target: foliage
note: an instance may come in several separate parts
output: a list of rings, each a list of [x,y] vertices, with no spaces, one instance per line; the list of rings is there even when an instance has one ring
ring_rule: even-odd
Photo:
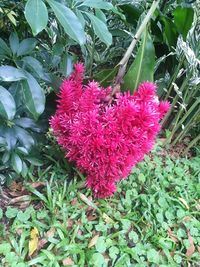
[[[52,111],[52,102],[49,103],[48,96],[51,91],[58,88],[63,77],[67,77],[71,73],[73,61],[80,55],[82,51],[85,57],[89,48],[90,42],[86,42],[86,38],[90,39],[99,38],[100,42],[103,47],[108,46],[112,43],[112,36],[108,29],[105,11],[111,11],[117,14],[118,10],[110,3],[99,1],[95,4],[94,1],[68,1],[68,6],[64,3],[52,0],[45,1],[39,0],[29,0],[27,1],[4,1],[0,3],[0,25],[2,38],[0,38],[0,94],[1,98],[0,105],[0,155],[1,183],[11,180],[14,175],[19,174],[25,177],[27,173],[27,162],[33,162],[32,158],[35,148],[38,147],[38,139],[48,126],[48,118]],[[9,37],[7,34],[9,28],[12,32]],[[46,109],[45,104],[46,96],[47,98]],[[77,49],[79,52],[72,52]],[[103,46],[101,42],[106,43]],[[80,52],[78,45],[80,45]]]
[[[199,257],[198,253],[200,240],[199,223],[199,180],[200,176],[199,167],[199,157],[190,159],[182,158],[173,158],[157,147],[153,154],[138,165],[128,179],[121,182],[113,198],[95,201],[90,196],[90,190],[82,189],[82,181],[76,180],[66,183],[66,172],[60,167],[59,163],[50,165],[46,169],[38,168],[32,179],[32,185],[25,184],[28,190],[24,193],[30,197],[32,205],[23,211],[16,206],[24,203],[14,198],[12,202],[15,206],[10,206],[0,211],[0,217],[2,221],[1,228],[0,261],[2,267],[27,266],[64,266],[68,264],[74,266],[141,266],[185,266],[189,264],[193,266],[198,265]],[[38,180],[46,182],[46,187],[35,188]],[[30,245],[34,241],[35,249]],[[20,193],[19,187],[15,194]]]

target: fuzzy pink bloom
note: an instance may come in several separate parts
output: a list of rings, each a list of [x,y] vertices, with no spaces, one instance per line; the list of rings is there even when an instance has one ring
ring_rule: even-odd
[[[66,152],[66,157],[71,161],[75,162],[77,166],[87,177],[86,185],[92,189],[96,197],[104,198],[113,194],[116,190],[116,182],[128,176],[134,166],[145,157],[143,156],[150,151],[154,145],[156,136],[160,130],[159,122],[168,110],[169,106],[169,102],[159,102],[156,93],[156,85],[150,82],[145,82],[141,84],[136,92],[132,95],[128,92],[118,94],[115,102],[109,105],[104,100],[111,94],[111,86],[105,89],[100,87],[98,83],[94,81],[88,83],[88,85],[82,85],[84,66],[80,63],[75,65],[75,70],[69,78],[61,86],[56,114],[51,118],[50,123],[58,142]]]

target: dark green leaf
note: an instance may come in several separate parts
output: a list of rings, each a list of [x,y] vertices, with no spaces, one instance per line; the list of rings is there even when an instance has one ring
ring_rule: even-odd
[[[48,12],[45,3],[41,0],[28,0],[25,7],[25,16],[27,21],[31,27],[34,36],[35,35],[36,35],[43,30],[47,26],[48,18]]]
[[[70,75],[73,69],[73,57],[67,54],[65,54],[62,56],[61,65],[60,63],[61,69],[61,70],[64,76],[67,77]]]
[[[86,0],[80,5],[83,6],[87,6],[93,8],[97,8],[102,9],[109,10],[113,8],[113,5],[110,3],[105,1],[99,0]]]
[[[35,143],[33,138],[29,132],[20,127],[16,126],[15,127],[15,131],[17,138],[24,147],[28,150],[30,150],[31,146],[35,144],[33,143]]]
[[[14,118],[16,111],[16,107],[15,102],[12,96],[4,87],[0,86],[0,116],[4,117],[5,119],[12,120]]]
[[[2,135],[5,139],[7,144],[7,150],[9,151],[13,149],[14,149],[15,145],[16,145],[17,139],[16,134],[14,128],[1,127],[0,125],[0,131]]]
[[[115,76],[117,73],[117,68],[112,68],[114,69],[106,69],[102,70],[95,75],[95,80],[97,80],[102,86],[106,87],[110,85],[113,81],[115,77]]]
[[[14,32],[13,31],[10,35],[9,40],[10,46],[13,54],[16,54],[18,50],[19,46],[19,40],[18,35]]]
[[[32,38],[26,38],[28,39],[24,39],[19,45],[19,47],[17,51],[17,56],[20,56],[28,54],[32,52],[35,47],[37,42],[36,39]]]
[[[43,162],[37,158],[31,157],[26,157],[27,161],[29,161],[32,165],[37,166],[42,166],[43,164]]]
[[[190,29],[192,25],[194,15],[194,11],[193,8],[185,7],[180,7],[180,6],[176,8],[173,13],[174,15],[174,22],[177,28],[179,33],[183,35],[183,39],[185,40],[188,32]]]
[[[27,80],[25,82],[25,80],[21,82],[22,86],[23,93],[26,107],[27,107],[31,114],[33,115],[34,119],[38,119],[39,116],[43,113],[45,105],[45,97],[44,93],[42,89],[36,80],[31,74],[27,73],[26,76],[27,76]]]
[[[14,119],[14,123],[19,126],[26,129],[31,129],[37,132],[40,132],[40,129],[36,124],[31,118],[23,117],[15,120]]]
[[[70,9],[64,5],[53,0],[48,0],[49,5],[50,5],[54,12],[57,18],[63,27],[65,31],[70,37],[76,41],[81,45],[83,45],[84,44],[86,40],[84,30],[78,18],[71,9]]]
[[[23,79],[27,79],[26,78],[24,71],[11,66],[1,66],[0,69],[0,80],[3,81],[7,82],[23,80]]]
[[[123,90],[131,90],[132,92],[137,89],[138,85],[143,81],[153,81],[154,68],[155,64],[155,51],[152,40],[147,30],[143,33],[141,44],[135,58],[134,62],[133,62],[124,78],[124,82],[122,86]]]
[[[118,6],[123,10],[123,12],[125,15],[127,22],[128,22],[134,25],[137,24],[139,18],[142,13],[142,10],[137,6],[133,4],[126,4]]]
[[[92,14],[87,12],[85,12],[91,21],[92,25],[94,29],[95,34],[99,37],[99,39],[107,45],[110,46],[112,43],[112,37],[111,33],[108,30],[107,25],[101,20]]]
[[[25,56],[27,57],[23,57],[22,60],[25,64],[26,67],[27,65],[29,69],[35,73],[36,73],[39,78],[43,79],[45,74],[43,68],[42,64],[36,59],[30,56]]]
[[[14,153],[11,155],[11,163],[14,170],[19,174],[22,170],[22,161],[18,154]]]
[[[5,165],[6,163],[6,161],[7,163],[10,158],[10,153],[7,151],[5,151],[2,158],[2,161]]]
[[[23,162],[22,166],[22,170],[21,174],[24,179],[26,177],[28,172],[28,168],[25,162]]]
[[[9,55],[7,56],[11,55],[11,50],[10,49],[7,45],[4,40],[0,38],[0,54],[5,55]]]
[[[13,97],[15,101],[17,109],[21,106],[22,106],[23,103],[22,98],[22,90],[21,83],[19,82],[13,82],[9,88],[8,90]]]
[[[161,19],[164,24],[164,36],[168,45],[171,46],[176,46],[176,42],[177,42],[178,35],[175,25],[172,20],[171,20],[166,17],[162,17]]]

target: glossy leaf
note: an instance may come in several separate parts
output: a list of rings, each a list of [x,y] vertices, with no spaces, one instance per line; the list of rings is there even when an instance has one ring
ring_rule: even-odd
[[[7,66],[7,65],[5,66],[0,66],[0,81],[10,82],[13,81],[17,81],[21,80],[26,79],[26,77],[24,71],[20,69],[10,66]]]
[[[35,143],[33,138],[29,132],[20,127],[16,126],[14,127],[16,136],[20,143],[21,144],[28,150],[30,150],[31,146],[35,145],[33,144]]]
[[[108,46],[110,46],[112,43],[112,36],[110,32],[109,32],[106,24],[101,20],[92,14],[87,12],[85,12],[86,14],[89,18],[91,22],[95,33],[99,38],[102,42],[103,42]]]
[[[45,105],[45,96],[43,90],[40,86],[37,81],[31,74],[28,73],[26,74],[27,78],[28,79],[21,82],[22,86],[23,93],[24,99],[25,104],[31,114],[33,115],[34,119],[38,119],[39,116],[43,113]]]
[[[124,82],[122,86],[123,89],[132,91],[136,90],[140,82],[145,81],[153,81],[154,68],[155,64],[155,51],[153,43],[151,38],[147,30],[145,30],[144,35],[143,33],[141,44],[135,58],[134,62],[133,62],[124,78]]]
[[[0,126],[0,131],[1,135],[5,138],[7,145],[6,147],[8,151],[13,150],[17,142],[16,131],[15,133],[14,127],[9,128],[7,127],[3,127],[1,124]]]
[[[19,39],[17,34],[13,32],[10,34],[9,41],[9,43],[13,54],[16,54],[18,50],[19,46]]]
[[[14,121],[15,124],[25,129],[29,129],[33,130],[37,132],[40,132],[40,129],[32,119],[27,117],[22,117],[20,118],[19,118],[15,120]]]
[[[23,57],[22,60],[29,69],[35,73],[36,73],[39,78],[43,79],[45,74],[43,68],[42,64],[36,59],[30,56],[25,56],[27,57]]]
[[[8,91],[8,90],[1,86],[0,87],[0,116],[4,117],[5,119],[12,120],[14,118],[16,111],[16,107],[15,102],[12,96]]]
[[[180,6],[176,8],[173,13],[174,15],[174,22],[177,28],[179,33],[183,35],[183,39],[185,40],[188,32],[190,29],[192,25],[194,14],[194,10],[192,8],[186,7],[180,7]]]
[[[28,0],[25,7],[25,16],[27,21],[31,27],[34,36],[35,35],[36,35],[44,29],[46,28],[48,21],[48,13],[47,8],[45,4],[42,0]]]
[[[17,51],[17,56],[20,56],[28,54],[32,52],[35,47],[37,42],[36,39],[32,38],[26,38],[28,39],[24,39],[19,45],[19,47]]]
[[[48,2],[56,16],[58,20],[61,24],[63,27],[65,31],[70,37],[76,41],[81,45],[83,45],[84,44],[86,40],[84,30],[81,23],[78,18],[71,9],[60,3],[53,0],[48,0]]]
[[[5,55],[9,55],[7,56],[11,55],[11,50],[10,49],[7,45],[4,40],[0,38],[0,54]]]
[[[11,157],[11,163],[14,170],[19,174],[22,170],[22,161],[18,154],[14,153],[13,153]]]

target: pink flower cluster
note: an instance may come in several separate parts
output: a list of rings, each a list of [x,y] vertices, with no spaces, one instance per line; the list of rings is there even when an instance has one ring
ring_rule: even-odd
[[[169,102],[159,102],[156,93],[156,85],[150,82],[145,82],[141,84],[136,92],[131,96],[129,92],[125,93],[119,93],[110,105],[104,100],[109,97],[111,91],[111,87],[105,88],[101,88],[97,82],[93,81],[88,83],[88,85],[83,85],[84,66],[79,63],[75,65],[75,70],[69,78],[63,82],[59,96],[58,104],[56,113],[51,119],[50,123],[58,142],[66,152],[66,157],[71,161],[75,162],[77,166],[87,177],[86,185],[92,189],[96,197],[104,198],[113,194],[116,190],[116,182],[128,176],[133,166],[143,159],[144,155],[150,151],[154,144],[156,136],[160,129],[159,121],[169,109]]]

